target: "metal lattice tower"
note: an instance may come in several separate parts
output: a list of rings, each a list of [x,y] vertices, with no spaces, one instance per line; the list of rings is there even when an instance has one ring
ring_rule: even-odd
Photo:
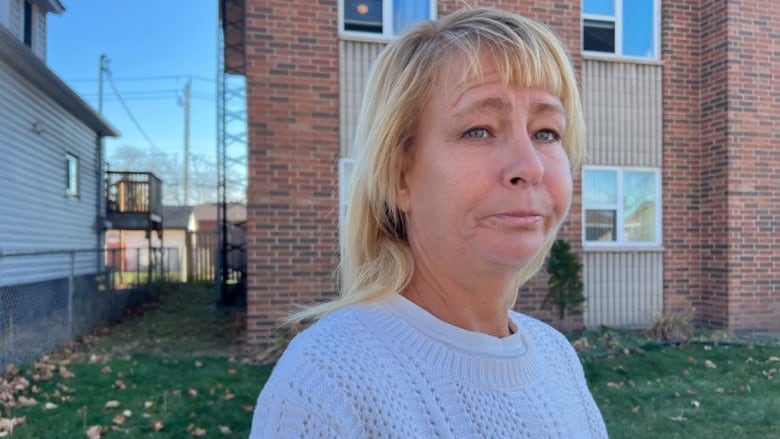
[[[218,243],[216,275],[217,299],[219,304],[226,305],[234,303],[237,295],[246,294],[246,276],[245,239],[237,240],[228,213],[230,204],[246,203],[247,171],[247,132],[245,62],[244,39],[244,0],[219,0],[217,63],[217,152],[218,191],[217,222]]]

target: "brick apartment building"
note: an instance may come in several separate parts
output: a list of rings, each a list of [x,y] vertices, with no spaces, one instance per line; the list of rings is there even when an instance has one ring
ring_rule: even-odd
[[[647,325],[664,313],[678,313],[700,324],[737,331],[780,329],[780,147],[780,3],[773,0],[470,0],[469,4],[507,9],[547,23],[565,41],[581,80],[588,131],[587,159],[575,188],[574,204],[563,234],[581,253],[587,299],[583,320],[584,325]],[[339,219],[344,209],[342,180],[349,170],[353,134],[361,95],[370,66],[386,42],[414,20],[446,15],[463,4],[458,0],[310,0],[222,0],[242,11],[249,143],[248,230],[248,319],[250,343],[265,344],[279,317],[299,305],[333,296],[337,289],[334,273],[338,260]],[[517,308],[547,320],[550,314],[539,305],[545,293],[543,273],[521,292]]]

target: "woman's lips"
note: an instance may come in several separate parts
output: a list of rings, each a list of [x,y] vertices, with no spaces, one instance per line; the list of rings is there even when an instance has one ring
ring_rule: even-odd
[[[534,212],[503,212],[491,216],[490,219],[499,224],[503,224],[508,226],[521,227],[535,227],[544,222],[544,215]]]

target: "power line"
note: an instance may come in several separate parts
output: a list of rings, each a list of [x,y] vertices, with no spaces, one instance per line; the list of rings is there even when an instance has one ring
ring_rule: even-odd
[[[112,77],[110,73],[107,74],[109,84],[111,85],[112,89],[122,105],[131,120],[139,131],[147,141],[156,153],[162,153],[159,149],[146,133],[141,126],[127,105],[118,91],[113,81]]]
[[[185,79],[189,77],[193,79],[210,83],[215,83],[215,79],[204,76],[184,74],[185,75],[168,75],[146,76],[132,77],[116,78],[116,82],[148,81],[178,79]],[[67,82],[73,83],[86,82],[97,82],[99,79],[89,78],[79,78],[67,80]]]

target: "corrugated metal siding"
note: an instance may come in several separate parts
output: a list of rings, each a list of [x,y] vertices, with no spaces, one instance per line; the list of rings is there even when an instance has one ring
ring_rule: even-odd
[[[663,304],[662,296],[663,276],[662,251],[637,251],[625,252],[602,251],[586,251],[584,258],[584,282],[586,286],[586,299],[584,321],[586,326],[591,327],[600,325],[617,326],[647,326],[661,316]]]
[[[385,45],[381,43],[373,43],[341,40],[339,44],[340,96],[340,153],[342,157],[353,157],[354,135],[363,95],[367,79],[374,62]]]
[[[2,179],[0,186],[0,251],[9,252],[59,249],[92,248],[97,247],[96,223],[97,203],[96,156],[96,134],[21,77],[4,62],[0,62],[0,172]],[[70,153],[79,157],[79,198],[70,198],[65,195],[65,153]],[[52,278],[51,267],[43,260],[24,271],[24,279],[28,281],[38,275],[48,279]],[[38,135],[33,129],[33,123],[38,123],[43,131]],[[10,273],[4,269],[0,275],[7,283]]]
[[[662,167],[662,66],[591,60],[583,60],[583,103],[588,134],[586,164],[592,165]],[[590,327],[599,325],[622,326],[647,326],[660,316],[663,308],[663,287],[662,283],[663,255],[662,251],[600,251],[586,250],[583,261],[585,290],[587,298],[585,309],[585,324]]]
[[[591,60],[583,60],[583,103],[588,135],[586,164],[622,166],[638,166],[661,167],[662,160],[662,66]]]

